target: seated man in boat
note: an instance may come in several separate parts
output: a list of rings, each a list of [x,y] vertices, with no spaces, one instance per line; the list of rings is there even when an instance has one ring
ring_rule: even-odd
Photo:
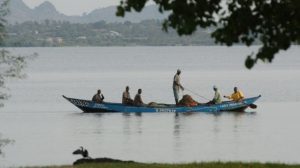
[[[104,99],[103,93],[102,95],[101,92],[100,88],[94,96],[93,95],[92,101],[96,102],[97,103],[102,103]]]
[[[237,101],[238,102],[243,100],[244,99],[244,95],[240,90],[239,91],[237,87],[234,87],[234,93],[231,94],[231,96],[223,96],[226,98],[233,100],[233,101]]]
[[[123,92],[122,97],[122,104],[129,105],[133,105],[133,101],[130,96],[129,90],[129,86],[126,86],[126,90]]]
[[[143,106],[144,104],[143,100],[142,102],[141,92],[142,94],[142,89],[138,89],[138,93],[136,95],[134,99],[133,104],[137,106]]]
[[[214,93],[215,91],[214,98],[212,100],[207,103],[209,105],[222,103],[222,98],[220,92],[219,92],[217,87],[215,86],[213,86]]]

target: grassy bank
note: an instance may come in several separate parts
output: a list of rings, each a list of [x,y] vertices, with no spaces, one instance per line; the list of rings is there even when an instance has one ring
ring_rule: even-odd
[[[300,168],[300,165],[289,165],[285,164],[269,163],[264,164],[260,163],[250,163],[230,162],[225,162],[227,163],[219,162],[209,162],[207,163],[199,163],[179,164],[155,164],[135,163],[112,163],[90,164],[86,164],[75,166],[56,166],[42,167],[45,168],[287,168]]]

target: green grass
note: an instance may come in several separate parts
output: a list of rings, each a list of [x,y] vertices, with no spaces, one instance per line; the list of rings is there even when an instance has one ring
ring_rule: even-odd
[[[144,163],[106,163],[88,164],[84,164],[76,166],[52,166],[42,167],[45,168],[300,168],[300,165],[293,165],[277,163],[264,163],[266,164],[260,163],[251,163],[231,162],[208,162],[206,163],[199,163],[179,164],[158,164],[154,163],[150,164]]]

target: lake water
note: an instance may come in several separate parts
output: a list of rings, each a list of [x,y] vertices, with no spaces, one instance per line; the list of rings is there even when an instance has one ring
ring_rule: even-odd
[[[3,138],[8,138],[16,141],[4,147],[5,156],[0,156],[0,167],[36,165],[52,165],[69,164],[81,157],[72,155],[72,152],[80,146],[87,148],[92,157],[106,157],[143,162],[159,162],[168,163],[212,161],[248,161],[271,162],[300,163],[300,137],[299,133],[300,125],[299,119],[300,115],[299,107],[300,103],[300,46],[294,46],[287,51],[278,54],[272,64],[257,64],[251,72],[244,67],[244,60],[247,55],[259,48],[257,47],[250,48],[238,46],[229,48],[228,47],[99,47],[82,48],[78,47],[66,48],[8,48],[12,53],[25,55],[36,52],[40,55],[30,62],[26,70],[27,78],[22,80],[10,80],[8,86],[12,97],[5,102],[5,107],[0,109],[0,133]],[[217,85],[224,96],[231,93],[234,86],[238,86],[247,97],[254,96],[261,94],[262,98],[257,102],[258,108],[254,110],[249,108],[246,113],[193,113],[176,115],[172,113],[140,114],[84,114],[78,109],[62,98],[61,95],[78,98],[90,99],[99,87],[105,96],[106,101],[120,102],[122,93],[126,85],[131,86],[131,95],[135,96],[138,88],[143,88],[143,98],[145,102],[155,101],[173,104],[174,100],[171,86],[173,75],[179,67],[182,71],[181,79],[184,86],[208,98],[212,98],[213,94],[212,86]],[[200,102],[206,102],[206,100],[184,91]]]

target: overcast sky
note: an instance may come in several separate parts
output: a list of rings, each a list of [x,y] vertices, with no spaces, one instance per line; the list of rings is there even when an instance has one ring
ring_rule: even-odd
[[[95,9],[119,4],[120,0],[48,0],[50,2],[56,7],[59,12],[69,15],[80,15],[85,12],[90,12]],[[32,8],[42,3],[47,0],[22,0],[28,5],[28,6]]]

